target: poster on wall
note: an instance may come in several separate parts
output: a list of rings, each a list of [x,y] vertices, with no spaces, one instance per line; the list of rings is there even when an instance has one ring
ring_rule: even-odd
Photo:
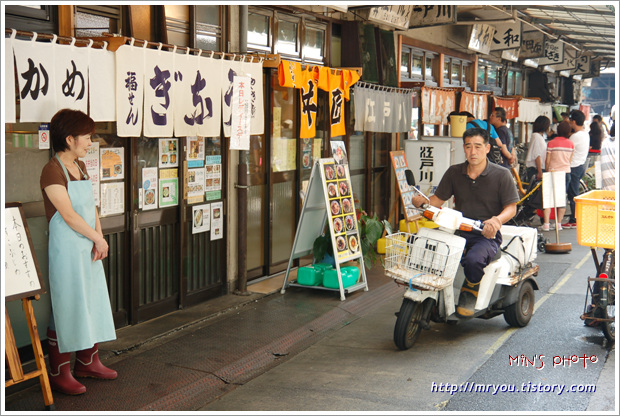
[[[99,155],[100,155],[98,142],[92,142],[92,145],[88,148],[87,153],[85,157],[81,159],[86,165],[87,173],[91,181],[92,185],[94,201],[96,206],[100,205],[99,193],[100,179],[100,162]]]
[[[222,176],[221,169],[222,168],[220,155],[212,155],[206,156],[205,163],[205,192],[206,200],[214,200],[221,199]]]
[[[111,180],[124,179],[124,148],[106,148],[100,149],[101,171],[100,177],[102,182]]]
[[[192,168],[188,169],[187,197],[188,202],[189,204],[200,203],[204,201],[205,195],[205,170],[204,166],[199,168]]]
[[[223,206],[222,202],[211,203],[211,236],[210,234],[211,240],[223,239],[223,211],[222,213]]]
[[[178,167],[178,139],[159,139],[159,167],[163,168]]]
[[[331,145],[333,157],[336,163],[341,164],[348,165],[348,160],[345,146],[344,141],[331,141]]]
[[[211,214],[211,204],[205,204],[193,206],[193,217],[192,234],[202,233],[210,230],[211,222],[210,214]]]
[[[142,173],[142,186],[143,200],[142,209],[147,210],[158,209],[158,178],[157,180],[158,169],[155,167],[151,167],[149,168],[143,168]]]
[[[328,210],[328,221],[331,233],[332,241],[332,245],[334,249],[334,258],[339,263],[359,257],[360,253],[360,242],[355,212],[355,208],[349,173],[348,164],[337,163],[331,159],[320,159],[321,175],[323,186],[323,190]]]
[[[101,202],[100,213],[101,217],[117,214],[122,214],[125,212],[124,205],[124,182],[115,182],[111,183],[101,183]]]
[[[204,137],[187,137],[187,159],[189,168],[200,167],[204,166],[205,154],[205,150]]]
[[[419,216],[412,203],[412,199],[415,195],[415,192],[407,182],[405,172],[408,168],[408,166],[404,151],[391,151],[390,154],[395,175],[397,181],[402,204],[403,204],[406,221],[410,222],[420,217]]]
[[[251,113],[251,90],[250,85],[251,81],[250,77],[238,76],[233,77],[233,84],[231,114],[230,143],[230,149],[246,150],[250,150],[250,135]]]
[[[159,183],[159,204],[160,208],[170,206],[174,206],[178,205],[178,178],[165,178],[167,179],[160,178]]]

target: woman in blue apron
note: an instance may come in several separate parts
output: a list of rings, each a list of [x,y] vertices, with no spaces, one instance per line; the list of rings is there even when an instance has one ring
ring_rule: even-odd
[[[102,365],[98,356],[98,343],[116,339],[115,330],[105,276],[101,260],[108,256],[108,245],[103,236],[93,196],[93,189],[84,164],[77,158],[84,158],[91,144],[91,135],[94,131],[95,122],[81,111],[62,109],[52,118],[50,126],[50,140],[56,154],[43,169],[40,182],[49,226],[49,288],[51,297],[52,313],[47,334],[49,347],[50,379],[52,388],[67,394],[82,394],[87,390],[71,373],[71,352],[76,351],[74,371],[75,377],[92,377],[102,379],[116,379],[117,372]]]

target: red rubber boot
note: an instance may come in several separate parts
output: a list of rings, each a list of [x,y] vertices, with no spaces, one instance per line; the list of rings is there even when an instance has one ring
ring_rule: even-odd
[[[98,354],[98,344],[94,344],[94,346],[89,349],[83,350],[76,352],[76,360],[74,368],[74,373],[76,377],[90,377],[100,379],[107,379],[109,380],[117,378],[117,372],[104,366],[99,359]]]
[[[48,342],[48,355],[50,367],[49,370],[49,377],[51,388],[57,391],[70,395],[78,395],[86,392],[86,387],[77,381],[71,373],[70,358],[72,353],[60,353],[59,351],[56,332],[49,329],[47,330]]]

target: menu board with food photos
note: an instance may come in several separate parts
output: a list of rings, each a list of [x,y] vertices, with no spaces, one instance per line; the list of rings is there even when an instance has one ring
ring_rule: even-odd
[[[281,291],[283,294],[288,284],[288,278],[294,259],[300,258],[312,254],[313,245],[316,239],[324,234],[324,224],[329,224],[329,230],[333,248],[335,268],[338,275],[340,285],[340,289],[330,289],[321,285],[315,286],[303,286],[313,288],[325,290],[339,290],[341,299],[345,301],[345,294],[360,289],[368,290],[366,275],[362,251],[360,245],[360,240],[348,166],[342,157],[339,162],[333,158],[315,160],[305,193],[302,210],[298,224],[285,277]],[[340,264],[353,260],[359,260],[360,280],[351,286],[345,288],[342,283],[342,277]],[[301,286],[296,283],[291,283],[292,286]],[[323,259],[314,259],[319,262]]]
[[[359,234],[357,227],[357,223],[349,173],[348,164],[341,164],[329,159],[322,159],[320,163],[322,179],[325,185],[324,189],[328,206],[328,220],[330,227],[332,238],[332,243],[334,250],[334,256],[337,262],[343,262],[359,256],[360,251]]]
[[[408,168],[408,167],[404,151],[391,151],[390,154],[401,199],[404,209],[404,214],[407,221],[414,221],[420,217],[412,203],[412,199],[416,192],[413,189],[407,182],[405,172]]]

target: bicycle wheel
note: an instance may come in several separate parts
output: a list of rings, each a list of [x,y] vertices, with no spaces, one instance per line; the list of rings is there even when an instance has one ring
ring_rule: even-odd
[[[601,317],[607,319],[612,319],[609,321],[602,321],[602,329],[605,336],[610,342],[615,342],[615,324],[614,320],[615,316],[615,283],[610,281],[611,282],[604,282],[599,285],[599,301],[601,304]],[[615,280],[615,263],[614,250],[606,251],[601,266],[601,273],[605,273],[609,278]]]

